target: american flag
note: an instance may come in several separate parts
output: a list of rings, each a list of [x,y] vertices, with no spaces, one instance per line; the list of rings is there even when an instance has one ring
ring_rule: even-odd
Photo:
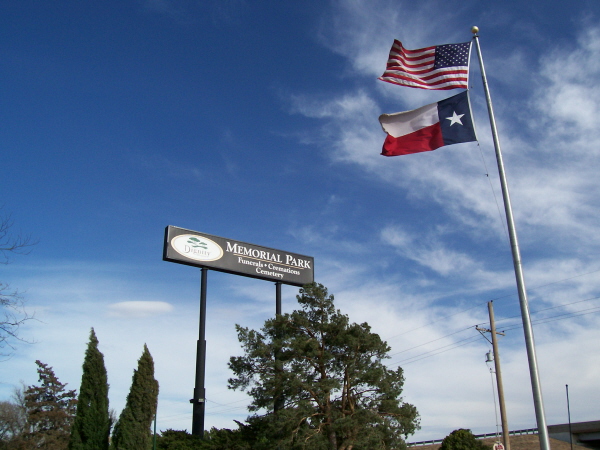
[[[468,88],[468,70],[471,42],[434,46],[416,50],[408,50],[403,47],[401,41],[395,40],[391,49],[385,72],[379,79],[390,83],[417,88],[425,89],[444,90],[458,88]]]

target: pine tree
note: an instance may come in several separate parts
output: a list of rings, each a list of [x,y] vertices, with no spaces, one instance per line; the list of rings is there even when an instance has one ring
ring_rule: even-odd
[[[349,323],[349,318],[334,307],[333,298],[323,285],[313,283],[303,287],[297,297],[301,309],[266,321],[260,332],[237,326],[238,337],[245,352],[244,356],[230,358],[229,366],[236,376],[229,380],[229,388],[246,390],[252,398],[250,411],[266,410],[269,414],[250,416],[243,433],[255,432],[267,442],[252,448],[312,449],[349,450],[353,448],[384,449],[405,447],[404,438],[419,428],[418,412],[414,406],[401,400],[404,378],[402,368],[389,369],[381,361],[388,357],[390,347],[376,334],[371,332],[368,323]],[[278,399],[281,405],[275,412],[274,399]]]
[[[144,351],[138,362],[138,368],[134,371],[131,388],[127,398],[126,405],[121,414],[114,430],[112,444],[114,450],[148,450],[152,443],[150,426],[156,412],[159,386],[154,377],[154,365],[152,357],[145,344]]]
[[[109,446],[109,438],[110,428],[108,390],[107,375],[103,355],[98,349],[98,340],[92,327],[83,365],[83,371],[75,419],[72,429],[69,444],[69,450],[107,450]]]
[[[61,383],[55,375],[52,367],[37,360],[40,386],[29,386],[24,393],[24,397],[27,419],[25,431],[22,435],[22,440],[26,442],[26,447],[60,450],[67,449],[71,428],[76,410],[77,398],[75,390],[65,391],[66,384]]]

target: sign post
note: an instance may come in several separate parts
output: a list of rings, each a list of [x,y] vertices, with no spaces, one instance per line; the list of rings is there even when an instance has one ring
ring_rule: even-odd
[[[193,397],[190,401],[193,405],[193,413],[192,434],[203,437],[206,399],[205,392],[205,375],[206,345],[205,334],[207,275],[208,269],[276,282],[276,314],[281,315],[281,284],[300,286],[314,281],[314,258],[307,256],[274,249],[171,226],[167,226],[165,232],[165,238],[163,250],[163,260],[201,268],[199,333],[197,345],[195,384]],[[277,398],[275,402],[275,409],[279,409],[283,399]]]

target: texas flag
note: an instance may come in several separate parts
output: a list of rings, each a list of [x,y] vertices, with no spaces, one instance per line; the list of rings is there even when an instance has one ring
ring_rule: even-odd
[[[388,134],[383,146],[382,155],[387,156],[403,155],[434,150],[442,146],[465,142],[477,141],[469,105],[468,90],[459,94],[438,102],[414,110],[393,114],[383,114],[379,118],[383,130]]]

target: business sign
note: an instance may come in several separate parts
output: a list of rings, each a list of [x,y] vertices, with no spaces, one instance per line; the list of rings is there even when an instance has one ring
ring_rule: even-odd
[[[163,252],[163,260],[224,272],[272,281],[278,281],[285,284],[300,286],[314,281],[314,259],[315,258],[256,245],[171,226],[167,226],[165,232],[165,240]]]

